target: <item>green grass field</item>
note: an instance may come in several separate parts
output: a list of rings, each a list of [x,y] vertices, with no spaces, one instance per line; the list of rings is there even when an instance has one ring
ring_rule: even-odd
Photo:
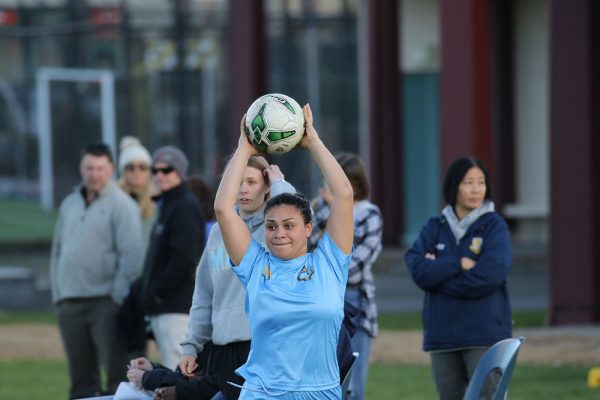
[[[564,367],[517,365],[511,380],[509,398],[513,400],[529,400],[533,399],[554,400],[588,400],[600,398],[600,389],[590,389],[586,387],[587,367]],[[369,370],[369,376],[366,399],[371,400],[394,400],[398,399],[415,400],[429,400],[437,398],[428,366],[421,366],[401,364],[372,364]]]
[[[510,400],[529,400],[533,399],[556,400],[586,400],[599,399],[600,389],[590,389],[586,387],[587,367],[569,367],[533,366],[519,365],[514,373],[510,388]],[[51,400],[65,399],[68,389],[67,367],[65,361],[46,361],[26,360],[24,361],[0,361],[0,399],[22,400],[41,399]],[[366,400],[428,400],[435,399],[435,392],[428,366],[399,364],[373,364],[370,369]]]
[[[41,209],[38,203],[31,201],[0,199],[0,243],[4,245],[30,243],[49,243],[51,240],[56,219],[56,212],[47,212]]]
[[[56,318],[55,314],[51,313],[39,312],[0,312],[0,326],[4,325],[13,324],[27,323],[46,324],[56,324]]]
[[[588,366],[543,366],[517,365],[510,386],[510,400],[528,400],[533,398],[548,400],[588,400],[600,398],[600,389],[589,389],[586,385]],[[66,362],[62,360],[0,360],[0,399],[22,400],[39,399],[65,399],[68,389],[68,378]],[[435,399],[436,395],[428,366],[407,364],[387,364],[377,363],[370,366],[367,390],[367,400],[395,400],[399,399],[418,400]],[[382,314],[380,321],[383,330],[407,330],[420,329],[420,317],[418,312],[398,314]],[[0,313],[0,325],[26,323],[56,324],[54,315],[45,313]],[[515,324],[521,327],[539,326],[543,323],[544,313],[540,311],[516,312],[514,316]]]
[[[378,320],[381,330],[422,330],[421,315],[421,311],[411,311],[399,314],[393,313],[380,313]],[[543,325],[545,318],[545,311],[537,310],[515,310],[513,313],[514,328],[535,327],[539,327]]]
[[[418,330],[422,329],[421,322],[421,314],[417,311],[398,313],[380,313],[379,320],[380,329],[385,330],[397,331],[408,330]],[[50,313],[19,312],[15,313],[4,313],[0,312],[0,325],[15,323],[57,323],[54,314]],[[531,311],[513,311],[513,318],[516,328],[533,327],[537,327],[542,326],[545,316],[545,311],[533,310]]]

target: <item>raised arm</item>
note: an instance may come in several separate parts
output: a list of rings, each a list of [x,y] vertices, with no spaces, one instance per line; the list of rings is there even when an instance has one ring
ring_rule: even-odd
[[[232,158],[229,162],[226,168],[217,191],[215,198],[214,209],[226,249],[231,261],[234,265],[238,265],[242,259],[247,250],[252,238],[250,233],[247,227],[235,210],[235,206],[240,184],[243,178],[243,174],[248,162],[249,158],[257,153],[256,149],[251,145],[244,132],[245,114],[241,120],[240,131],[240,136],[238,142],[238,146]]]
[[[313,126],[313,117],[310,107],[307,103],[303,108],[306,125],[305,135],[300,145],[308,149],[311,153],[324,177],[325,181],[331,192],[333,198],[326,230],[339,248],[347,254],[351,252],[354,234],[353,207],[353,193],[351,185],[347,177],[335,158],[322,142]]]

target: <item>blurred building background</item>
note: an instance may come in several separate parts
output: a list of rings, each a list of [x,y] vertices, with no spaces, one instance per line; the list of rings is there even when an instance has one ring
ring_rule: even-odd
[[[114,74],[116,143],[124,135],[136,135],[151,150],[168,143],[183,147],[190,158],[192,170],[216,185],[226,155],[234,148],[240,116],[255,98],[267,92],[280,92],[312,105],[319,133],[333,150],[358,152],[367,162],[373,185],[372,199],[382,208],[385,220],[385,243],[399,247],[412,242],[426,219],[441,209],[440,181],[448,164],[460,154],[473,154],[490,166],[496,207],[508,218],[516,244],[541,251],[549,258],[551,324],[600,322],[600,254],[596,243],[600,238],[600,158],[594,156],[600,148],[600,4],[595,0],[87,0],[0,0],[0,197],[40,198],[41,154],[37,117],[45,111],[51,115],[52,203],[57,204],[78,181],[78,152],[85,143],[102,138],[100,86],[94,82],[49,81],[50,109],[41,109],[35,93],[41,67],[106,70]],[[315,195],[321,178],[305,153],[297,152],[274,159],[299,189],[309,196]]]

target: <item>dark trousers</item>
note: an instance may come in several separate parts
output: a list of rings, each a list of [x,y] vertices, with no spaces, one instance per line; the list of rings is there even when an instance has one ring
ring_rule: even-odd
[[[487,350],[487,348],[473,348],[469,349],[441,352],[431,352],[431,365],[433,377],[440,400],[462,400],[469,382],[475,370],[480,359]],[[480,399],[490,399],[500,378],[496,373],[492,373],[488,377],[480,394]]]
[[[63,299],[56,306],[59,327],[67,358],[71,383],[70,398],[90,397],[104,393],[115,393],[119,382],[126,380],[126,366],[128,361],[127,356],[116,336],[115,316],[119,306],[109,297]],[[106,371],[107,385],[106,390],[102,390],[100,375],[100,366]]]
[[[250,341],[236,342],[225,345],[214,345],[211,355],[209,370],[214,371],[217,377],[218,385],[226,400],[237,400],[240,394],[241,389],[228,383],[232,382],[242,386],[245,380],[234,372],[237,368],[244,364],[247,360],[250,349]]]

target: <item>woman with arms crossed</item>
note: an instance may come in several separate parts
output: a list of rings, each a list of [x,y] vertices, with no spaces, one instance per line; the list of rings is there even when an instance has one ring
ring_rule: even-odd
[[[414,282],[425,292],[423,311],[424,339],[424,350],[430,352],[432,372],[440,400],[458,400],[463,398],[468,383],[480,358],[490,346],[498,341],[512,336],[511,315],[506,279],[511,267],[511,249],[509,232],[505,221],[494,209],[488,172],[482,162],[471,157],[461,157],[452,163],[446,174],[443,191],[447,205],[442,211],[442,215],[431,218],[424,226],[418,238],[405,255],[406,264]],[[490,398],[498,376],[493,376],[486,384],[481,394],[482,398]]]
[[[336,350],[340,327],[343,317],[343,303],[353,238],[353,195],[351,185],[333,156],[321,141],[312,125],[312,115],[309,105],[304,105],[306,132],[299,146],[309,149],[334,197],[326,232],[313,253],[307,253],[307,241],[312,229],[310,207],[307,200],[295,194],[283,194],[270,199],[265,209],[265,237],[268,251],[254,240],[243,221],[234,209],[238,189],[248,158],[258,151],[246,140],[243,117],[238,147],[224,174],[215,199],[215,212],[234,271],[246,288],[246,307],[252,339],[251,351],[246,363],[236,371],[246,379],[239,399],[277,399],[281,400],[312,399],[341,399],[341,391]]]

